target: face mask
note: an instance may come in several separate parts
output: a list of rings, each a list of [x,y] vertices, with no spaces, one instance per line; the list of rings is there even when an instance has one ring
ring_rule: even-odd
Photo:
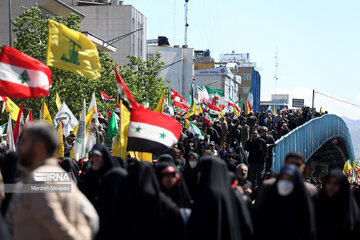
[[[197,162],[195,161],[190,161],[189,164],[191,168],[195,168],[197,164]]]
[[[286,196],[292,193],[294,188],[294,184],[287,180],[279,180],[277,184],[277,188],[279,195],[284,196]]]

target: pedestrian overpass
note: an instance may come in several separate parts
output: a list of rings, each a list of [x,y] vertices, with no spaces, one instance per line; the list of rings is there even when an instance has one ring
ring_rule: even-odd
[[[354,151],[350,134],[346,124],[340,117],[331,114],[327,114],[320,117],[315,118],[298,127],[276,141],[276,145],[273,149],[273,171],[279,172],[284,163],[286,155],[290,152],[299,152],[303,154],[305,162],[315,161],[322,161],[325,159],[329,162],[336,163],[338,167],[343,165],[348,158],[355,159]]]

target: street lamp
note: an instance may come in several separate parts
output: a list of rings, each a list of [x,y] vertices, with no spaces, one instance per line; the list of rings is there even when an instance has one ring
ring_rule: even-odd
[[[117,42],[139,31],[143,30],[143,27],[140,27],[140,28],[136,30],[123,35],[117,37],[107,41],[104,41],[102,45],[102,51],[104,51],[104,47],[106,47],[105,44],[107,44],[107,46],[108,46]]]

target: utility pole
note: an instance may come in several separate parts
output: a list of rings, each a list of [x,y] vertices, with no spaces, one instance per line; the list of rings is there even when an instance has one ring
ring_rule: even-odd
[[[188,4],[189,0],[185,0],[185,6],[184,4],[185,8],[185,27],[184,40],[184,44],[187,45],[187,29],[189,25],[188,22]]]

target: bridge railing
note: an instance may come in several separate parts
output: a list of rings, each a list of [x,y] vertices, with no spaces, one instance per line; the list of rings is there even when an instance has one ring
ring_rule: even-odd
[[[334,137],[341,138],[345,144],[351,159],[354,159],[354,152],[350,134],[346,124],[340,117],[331,114],[327,114],[320,117],[315,118],[296,128],[286,135],[277,140],[272,152],[273,158],[273,169],[275,172],[279,172],[284,163],[285,158],[288,153],[296,151],[302,153],[306,161],[325,143]]]

